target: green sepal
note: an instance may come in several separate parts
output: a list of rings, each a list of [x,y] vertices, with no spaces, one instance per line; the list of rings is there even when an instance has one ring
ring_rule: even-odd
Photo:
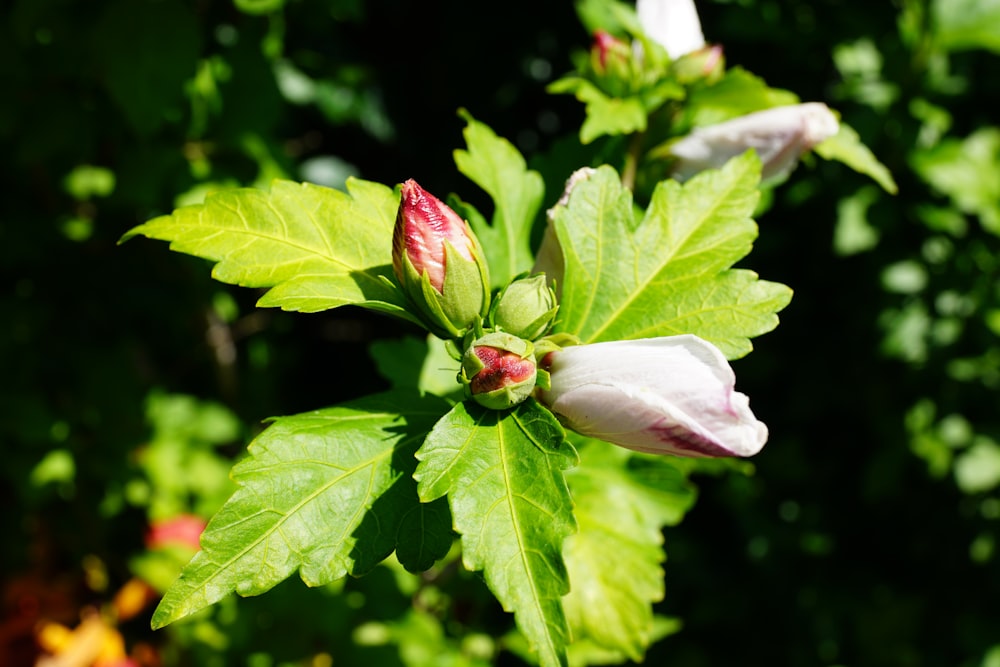
[[[546,334],[554,322],[558,307],[555,290],[548,286],[544,272],[529,276],[526,272],[518,276],[502,289],[491,304],[488,320],[490,326],[528,340],[535,340]]]
[[[466,331],[480,322],[486,315],[490,306],[489,272],[481,249],[477,243],[474,252],[479,261],[467,261],[449,242],[445,242],[446,266],[443,294],[439,295],[442,310],[450,322],[462,332],[459,337]]]
[[[488,272],[485,263],[466,260],[447,240],[445,244],[445,277],[443,286],[444,294],[439,293],[431,284],[428,272],[418,273],[416,268],[405,253],[402,259],[404,275],[403,288],[412,303],[421,322],[431,333],[446,340],[463,338],[478,323],[489,309]]]

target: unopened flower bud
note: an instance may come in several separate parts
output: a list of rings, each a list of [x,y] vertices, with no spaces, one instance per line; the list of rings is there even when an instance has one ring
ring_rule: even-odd
[[[747,396],[735,390],[735,375],[722,353],[710,343],[691,334],[657,338],[606,342],[566,347],[547,353],[541,348],[543,372],[549,374],[548,387],[538,392],[539,400],[559,416],[564,425],[581,434],[601,439],[636,451],[684,456],[751,456],[760,451],[768,437],[767,427],[754,416]]]
[[[703,48],[705,44],[703,33],[694,0],[637,0],[636,9],[640,24],[647,35],[665,48],[671,59],[677,59],[684,55]]]
[[[804,103],[766,109],[714,125],[699,128],[669,146],[668,153],[675,158],[672,175],[677,180],[687,180],[703,170],[722,167],[729,159],[753,148],[762,161],[762,180],[780,180],[790,173],[804,153],[838,132],[839,125],[836,115],[823,103]]]
[[[474,341],[465,352],[459,377],[460,381],[467,386],[472,398],[485,407],[497,410],[508,409],[522,402],[530,396],[534,389],[537,373],[532,343],[504,332],[491,332]]]
[[[498,296],[491,310],[491,323],[503,331],[527,340],[534,340],[546,334],[553,323],[558,308],[554,291],[548,286],[544,273],[515,280],[508,284]]]
[[[565,262],[562,250],[555,229],[555,217],[560,208],[567,206],[573,189],[580,183],[589,179],[597,172],[593,167],[582,167],[573,172],[564,185],[564,191],[555,205],[546,212],[547,224],[541,244],[536,255],[536,260],[531,273],[544,273],[547,277],[549,285],[554,285],[558,295],[561,286],[565,268]]]
[[[680,83],[693,83],[699,81],[710,83],[717,81],[723,74],[725,70],[725,61],[722,47],[718,45],[712,45],[687,54],[674,61],[671,65],[671,71]]]
[[[626,70],[632,55],[630,45],[603,30],[596,30],[594,36],[591,51],[591,64],[595,72],[602,74],[610,69],[611,71]]]
[[[393,235],[393,267],[395,275],[426,325],[433,333],[443,338],[460,338],[486,314],[489,304],[489,283],[488,270],[480,244],[467,223],[449,207],[410,179],[401,185],[401,197]]]

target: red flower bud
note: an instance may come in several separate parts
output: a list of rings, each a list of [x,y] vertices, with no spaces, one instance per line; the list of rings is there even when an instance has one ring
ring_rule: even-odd
[[[428,328],[442,338],[460,338],[485,315],[489,304],[489,282],[488,271],[479,242],[466,222],[452,209],[410,179],[401,185],[401,198],[394,230],[392,256],[394,273]]]
[[[507,409],[525,400],[534,390],[537,374],[531,343],[512,335],[501,332],[493,332],[485,335],[471,344],[464,356],[460,378],[467,386],[474,400],[486,407],[494,409]]]
[[[609,54],[622,58],[627,58],[629,54],[629,46],[624,42],[616,38],[608,32],[599,29],[594,32],[594,39],[592,48],[592,52],[597,56],[597,62],[602,70],[607,67]]]
[[[393,267],[398,280],[403,281],[402,259],[404,255],[410,260],[418,272],[427,272],[431,284],[439,293],[443,292],[446,264],[445,242],[449,242],[464,259],[475,262],[475,243],[465,221],[449,207],[433,195],[424,190],[415,180],[410,179],[401,185],[401,199],[393,236]]]

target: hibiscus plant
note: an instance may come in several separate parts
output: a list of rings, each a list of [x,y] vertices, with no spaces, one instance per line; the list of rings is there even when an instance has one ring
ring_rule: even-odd
[[[891,178],[826,106],[799,102],[739,68],[725,69],[719,46],[705,46],[692,2],[639,1],[639,10],[612,2],[576,72],[553,85],[554,92],[572,92],[588,105],[581,141],[607,140],[601,158],[568,176],[565,191],[545,193],[541,178],[512,144],[466,113],[465,148],[455,152],[456,167],[493,200],[492,220],[455,197],[447,204],[411,179],[397,187],[351,178],[344,191],[278,180],[268,190],[231,189],[141,225],[128,233],[169,241],[173,250],[210,259],[216,280],[267,290],[257,305],[309,313],[353,304],[425,328],[427,339],[410,345],[424,354],[403,368],[383,363],[392,390],[270,422],[231,473],[239,488],[206,527],[198,552],[163,598],[151,621],[159,628],[209,606],[228,594],[259,595],[296,572],[310,587],[364,574],[391,555],[410,572],[422,572],[449,558],[480,574],[527,641],[522,655],[543,665],[567,664],[569,647],[586,641],[618,659],[640,659],[648,644],[664,632],[651,608],[663,596],[661,527],[678,521],[694,500],[688,477],[691,457],[751,456],[765,444],[768,429],[753,414],[728,362],[751,352],[750,339],[774,329],[792,291],[733,265],[752,250],[762,177],[785,176],[809,148],[867,172],[891,188]],[[404,344],[381,340],[375,355]],[[536,225],[544,240],[531,246]]]

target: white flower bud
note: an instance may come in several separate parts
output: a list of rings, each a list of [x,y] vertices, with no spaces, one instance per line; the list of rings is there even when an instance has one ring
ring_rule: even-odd
[[[696,129],[688,135],[670,146],[669,153],[676,158],[672,175],[677,180],[685,181],[703,170],[721,167],[730,159],[752,148],[756,151],[763,165],[762,179],[782,179],[795,167],[802,154],[839,131],[839,122],[830,109],[823,103],[805,103],[796,105],[777,107],[753,113],[721,123]]]
[[[639,21],[645,33],[654,41],[664,47],[671,59],[675,60],[686,54],[702,49],[706,45],[694,0],[637,0],[636,8]]]
[[[734,390],[735,375],[721,352],[706,341],[691,334],[659,338],[608,342],[568,347],[545,356],[541,367],[550,373],[550,387],[538,393],[540,400],[559,416],[565,425],[579,433],[641,452],[687,456],[750,456],[760,451],[767,439],[767,428],[750,410],[748,397]]]

